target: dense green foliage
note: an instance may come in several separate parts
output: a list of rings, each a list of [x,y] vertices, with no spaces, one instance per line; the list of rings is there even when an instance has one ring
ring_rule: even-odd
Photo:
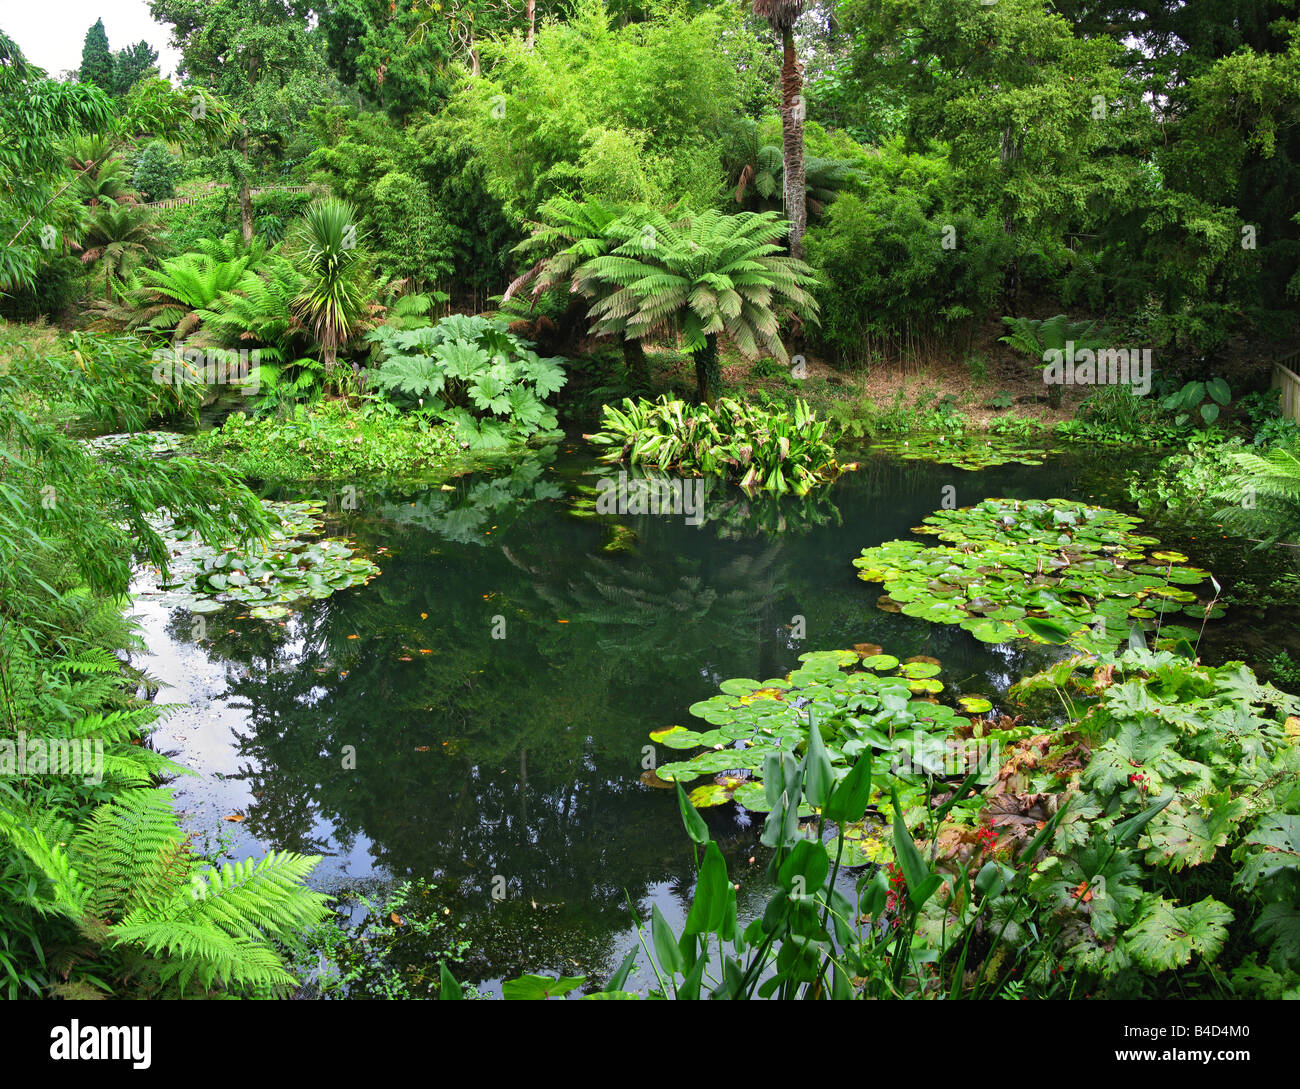
[[[1293,0],[995,0],[689,0],[148,0],[180,58],[175,78],[160,79],[154,45],[110,43],[103,21],[71,29],[80,66],[54,79],[0,33],[0,315],[43,325],[0,330],[0,748],[18,730],[63,745],[103,743],[103,777],[0,773],[0,986],[12,995],[282,996],[319,953],[338,960],[318,993],[458,998],[464,940],[418,910],[432,890],[413,874],[351,930],[324,919],[324,898],[303,886],[317,858],[308,849],[226,864],[181,827],[165,778],[184,771],[143,742],[163,713],[132,659],[140,633],[122,617],[128,587],[196,617],[228,609],[288,630],[319,600],[384,592],[368,548],[326,533],[321,489],[378,494],[375,519],[485,550],[495,530],[554,500],[601,529],[601,552],[580,585],[534,593],[558,623],[591,625],[602,655],[620,658],[619,624],[654,632],[637,650],[721,678],[707,652],[786,606],[757,545],[765,537],[839,522],[836,445],[865,447],[863,465],[938,463],[975,491],[983,469],[1026,467],[1006,499],[950,496],[914,530],[939,541],[884,540],[853,562],[886,622],[1001,648],[1008,678],[1079,651],[1014,687],[1003,716],[979,693],[940,702],[939,660],[860,650],[805,653],[789,677],[731,679],[689,710],[710,728],[650,735],[682,756],[642,778],[649,787],[713,777],[678,796],[700,869],[682,935],[655,909],[648,921],[658,993],[680,997],[1123,997],[1183,994],[1279,997],[1298,987],[1296,705],[1242,665],[1199,662],[1209,623],[1289,600],[1295,574],[1229,586],[1159,540],[1255,543],[1283,568],[1300,542],[1300,432],[1269,388],[1300,342],[1300,23]],[[686,524],[710,526],[738,548],[725,572],[642,564],[635,531],[606,505],[614,475],[637,495],[695,496]],[[528,746],[556,745],[599,697],[550,691],[447,638],[434,656],[465,693],[484,675],[554,708],[544,730],[518,724],[523,797]],[[759,918],[743,921],[721,850],[692,806],[761,812],[772,895]],[[1121,465],[1135,515],[1033,489],[1034,469],[1081,442]],[[532,457],[597,420],[595,472]],[[530,974],[504,984],[506,998],[563,995],[583,981]],[[967,741],[1006,747],[995,767],[946,766]],[[481,703],[421,701],[473,734]],[[1102,370],[1101,357],[1142,362],[1142,374]],[[1294,681],[1290,651],[1277,647],[1272,674]],[[621,993],[635,954],[607,982]]]
[[[370,335],[378,350],[380,364],[371,377],[374,384],[402,406],[452,424],[457,440],[468,449],[480,451],[496,450],[539,433],[555,432],[556,415],[545,399],[564,387],[566,380],[561,358],[540,358],[530,343],[511,334],[503,320],[455,315],[430,324],[426,321],[404,322],[401,330],[385,324]]]
[[[654,403],[625,400],[621,408],[605,405],[602,431],[587,437],[591,443],[607,449],[604,459],[664,470],[675,470],[691,475],[719,475],[738,482],[742,488],[802,496],[834,478],[840,470],[826,436],[827,425],[799,401],[791,413],[770,412],[723,397],[715,406],[691,406],[665,397]]]
[[[219,428],[196,438],[195,450],[213,456],[246,478],[268,481],[356,480],[382,478],[443,477],[462,449],[450,429],[431,429],[423,420],[394,414],[361,415],[334,401],[315,406],[296,405],[287,415],[257,418],[236,412]]]
[[[1057,731],[1003,716],[1009,730],[909,696],[909,680],[939,672],[939,666],[919,661],[901,677],[876,676],[900,665],[890,654],[860,659],[854,651],[811,653],[788,679],[724,681],[720,695],[691,709],[715,727],[699,736],[676,726],[651,736],[676,749],[732,745],[659,770],[675,780],[685,830],[697,848],[698,881],[681,936],[654,906],[647,948],[659,998],[931,998],[1150,996],[1176,972],[1184,994],[1220,997],[1296,997],[1300,974],[1294,897],[1299,886],[1296,699],[1260,683],[1240,662],[1209,669],[1172,654],[1131,649],[1116,658],[1067,660],[1017,686],[1013,694],[1056,693],[1066,705],[1068,726]],[[760,842],[772,849],[767,873],[775,889],[760,915],[744,925],[724,858],[695,807],[729,800],[766,817]],[[543,998],[581,986],[585,979],[527,976],[505,998]],[[602,991],[636,998],[622,989],[640,951],[632,951]],[[724,766],[727,774],[687,795],[680,783]],[[839,875],[886,857],[893,861],[864,870],[850,895]],[[1007,743],[1002,760],[982,761],[990,740]]]
[[[38,406],[56,404],[82,421],[111,421],[135,432],[166,410],[195,410],[195,401],[166,404],[186,387],[157,386],[141,364],[137,340],[97,343],[78,340],[69,355],[28,360],[0,376],[0,568],[0,698],[3,702],[5,779],[0,784],[0,912],[5,938],[0,954],[8,996],[60,993],[70,996],[286,993],[294,984],[278,950],[322,917],[324,901],[301,884],[318,859],[284,852],[225,866],[202,856],[180,825],[169,792],[157,789],[157,776],[184,770],[139,742],[165,711],[136,695],[150,680],[118,656],[139,648],[138,631],[120,615],[132,560],[145,560],[166,572],[172,552],[151,519],[160,508],[171,510],[176,524],[210,541],[249,540],[267,528],[259,503],[245,488],[215,478],[190,457],[157,458],[147,441],[132,440],[92,449],[25,411],[34,391]],[[15,767],[16,741],[26,750],[27,766]]]

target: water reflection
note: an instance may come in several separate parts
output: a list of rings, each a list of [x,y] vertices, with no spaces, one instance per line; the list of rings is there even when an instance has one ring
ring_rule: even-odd
[[[281,625],[240,618],[236,609],[209,618],[209,639],[196,650],[183,612],[149,629],[155,667],[192,706],[160,732],[182,759],[210,774],[201,784],[178,783],[194,827],[228,829],[236,856],[272,848],[326,854],[319,881],[326,886],[370,875],[429,878],[465,914],[481,978],[532,970],[598,970],[628,947],[629,906],[654,898],[676,919],[693,878],[673,795],[640,784],[650,729],[688,720],[686,709],[728,676],[771,677],[793,669],[801,652],[873,641],[896,655],[936,655],[955,690],[994,695],[1045,658],[1045,647],[986,647],[958,629],[875,609],[879,588],[859,581],[850,562],[863,548],[901,535],[941,504],[944,485],[953,485],[960,506],[991,496],[1078,498],[1078,467],[1067,459],[967,473],[918,462],[873,457],[816,500],[752,500],[733,488],[711,487],[703,526],[688,526],[682,516],[593,516],[591,500],[598,467],[577,447],[547,451],[509,471],[411,495],[369,493],[339,522],[384,569],[373,583],[307,604]],[[759,827],[744,814],[723,809],[707,814],[746,898],[759,896],[762,859],[751,865]],[[215,717],[222,731],[200,726]]]

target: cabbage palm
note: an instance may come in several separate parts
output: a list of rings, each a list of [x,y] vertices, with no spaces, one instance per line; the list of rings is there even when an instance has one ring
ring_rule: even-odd
[[[326,198],[315,202],[307,209],[297,231],[297,240],[301,246],[297,266],[304,279],[303,287],[294,304],[294,313],[314,335],[323,352],[327,374],[333,371],[339,350],[360,327],[370,308],[360,281],[364,268],[359,259],[357,215],[351,204],[338,198]]]
[[[743,355],[752,359],[765,352],[784,360],[788,357],[778,329],[781,318],[795,314],[815,319],[817,304],[808,291],[815,281],[811,270],[803,261],[784,255],[778,242],[788,227],[774,212],[727,215],[713,210],[671,222],[658,212],[629,214],[609,225],[607,232],[617,244],[608,253],[588,260],[574,274],[576,288],[596,300],[591,309],[593,332],[640,340],[665,331],[681,332],[695,365],[699,399],[712,405],[718,378],[718,335],[724,332]]]

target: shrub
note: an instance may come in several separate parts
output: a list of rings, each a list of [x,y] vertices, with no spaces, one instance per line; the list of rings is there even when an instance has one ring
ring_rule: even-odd
[[[239,412],[229,416],[222,427],[196,437],[194,450],[217,458],[245,477],[258,480],[293,481],[375,478],[404,479],[444,476],[448,462],[462,451],[450,428],[429,428],[423,420],[383,410],[358,411],[340,400],[296,406],[286,416],[251,417]]]
[[[400,329],[385,324],[367,337],[378,346],[380,366],[370,374],[370,380],[397,404],[452,423],[459,441],[476,451],[498,449],[541,432],[554,432],[557,422],[555,412],[544,400],[564,386],[567,380],[559,357],[541,358],[532,348],[532,344],[511,334],[505,320],[455,314],[432,325]]]
[[[154,139],[141,152],[136,162],[132,183],[135,189],[141,192],[145,201],[150,202],[169,199],[175,196],[175,186],[182,173],[182,167],[162,141]]]
[[[968,319],[987,313],[1001,287],[1001,265],[1005,239],[997,222],[963,213],[927,212],[919,195],[911,190],[883,191],[863,196],[846,192],[829,205],[823,221],[810,228],[806,237],[807,258],[823,285],[818,291],[822,310],[818,340],[823,349],[842,363],[867,364],[874,352],[956,335]]]
[[[722,397],[713,408],[706,405],[690,406],[665,396],[656,402],[624,400],[621,409],[605,405],[602,432],[588,436],[589,442],[609,448],[603,459],[698,475],[720,475],[739,482],[743,487],[802,496],[840,473],[827,434],[828,423],[819,420],[803,401],[796,401],[792,412],[771,412]]]

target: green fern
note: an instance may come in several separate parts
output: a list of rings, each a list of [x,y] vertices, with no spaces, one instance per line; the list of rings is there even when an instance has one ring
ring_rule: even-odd
[[[1215,513],[1215,519],[1234,530],[1261,539],[1266,545],[1282,540],[1294,543],[1300,536],[1300,458],[1295,447],[1277,446],[1258,453],[1248,450],[1234,451],[1229,456],[1237,471],[1229,477],[1212,493],[1214,499],[1227,504]]]
[[[789,226],[774,213],[745,213],[729,215],[711,211],[671,221],[659,212],[632,212],[607,225],[606,235],[615,243],[608,252],[587,260],[573,275],[576,288],[596,300],[592,306],[593,332],[637,341],[668,332],[680,333],[695,362],[700,399],[711,404],[718,379],[718,336],[725,334],[740,353],[750,359],[769,354],[783,361],[789,358],[780,336],[780,321],[793,316],[816,321],[817,305],[810,292],[816,281],[809,266],[784,254],[780,244]]]

